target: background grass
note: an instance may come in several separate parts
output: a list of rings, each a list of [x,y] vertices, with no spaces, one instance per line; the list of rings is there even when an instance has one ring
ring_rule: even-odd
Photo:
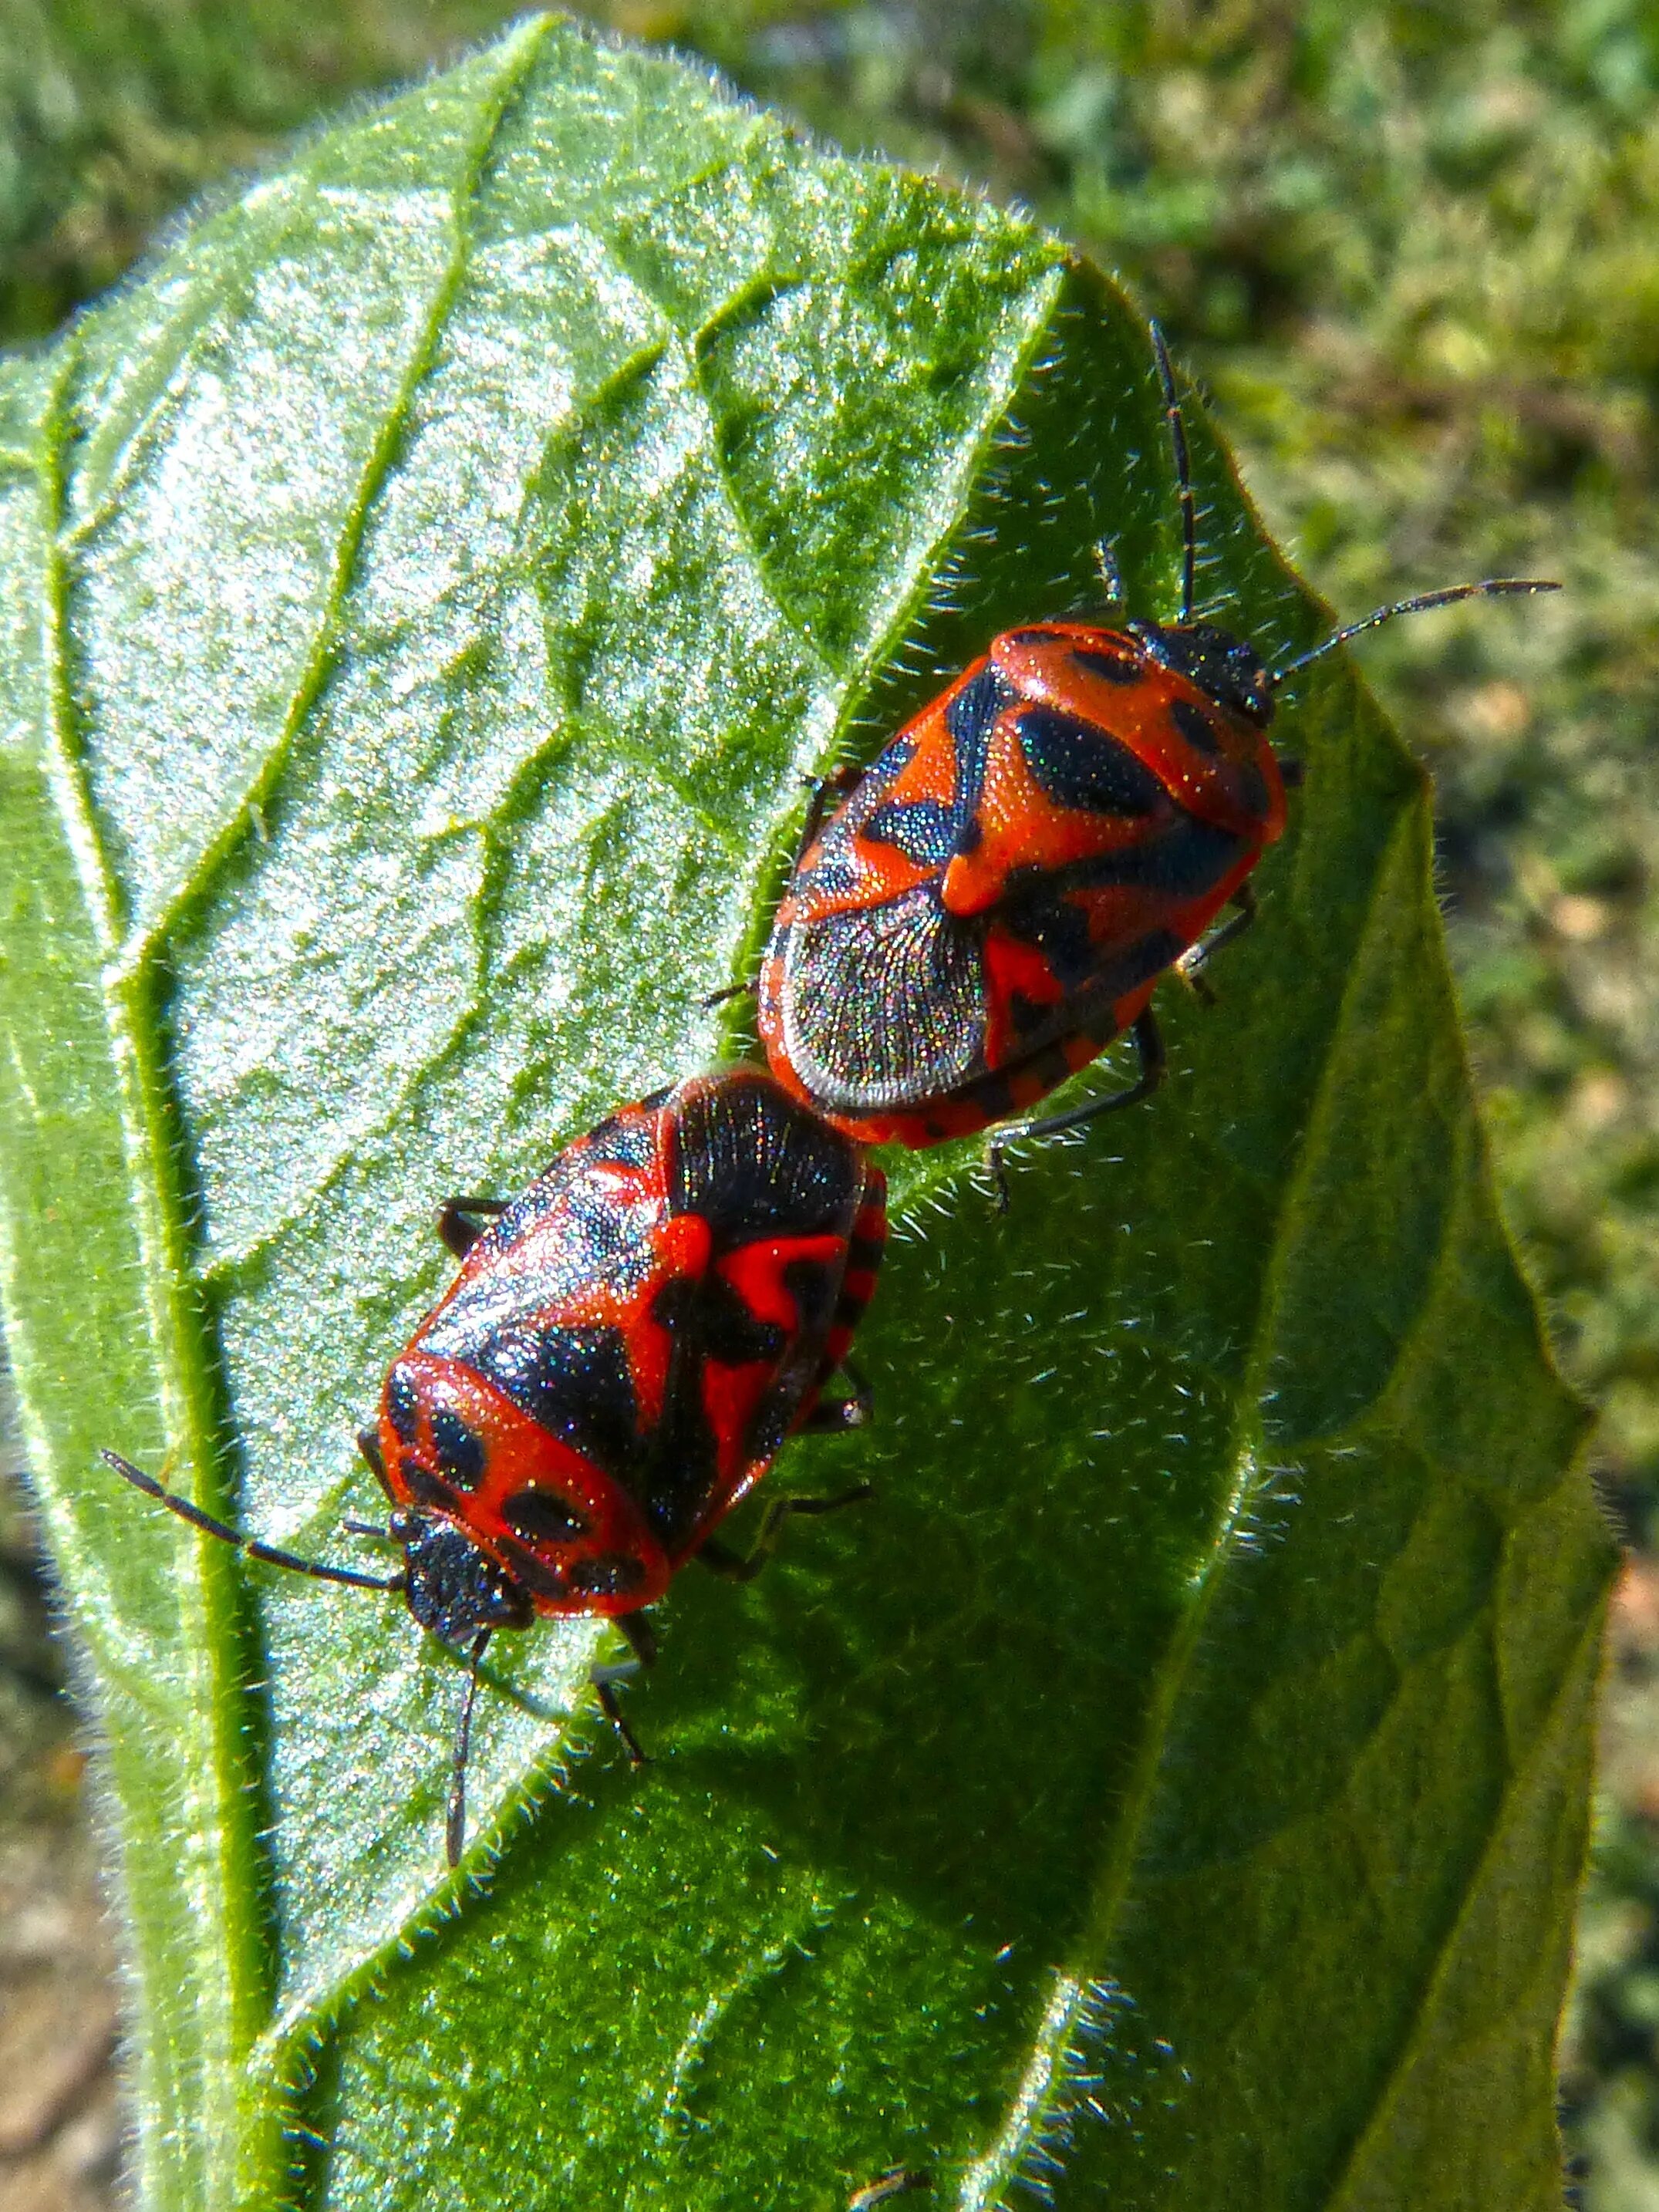
[[[841,143],[939,167],[1027,205],[1121,274],[1206,384],[1270,526],[1345,617],[1414,589],[1494,572],[1557,574],[1570,592],[1518,612],[1478,607],[1384,631],[1364,648],[1372,680],[1436,774],[1449,929],[1510,1217],[1547,1292],[1564,1359],[1607,1410],[1601,1451],[1608,1501],[1636,1548],[1619,1613],[1606,1749],[1607,1796],[1566,2085],[1585,2203],[1604,2212],[1659,2208],[1659,1054],[1655,708],[1659,571],[1651,532],[1659,308],[1659,19],[1645,0],[1432,6],[1395,0],[1114,5],[1102,0],[921,0],[886,6],[617,0],[586,12],[635,36],[690,48]],[[515,12],[480,0],[344,0],[323,18],[297,2],[0,0],[0,343],[40,336],[112,279],[170,214],[354,92],[398,78]],[[78,1803],[16,1517],[5,1522],[0,1768],[36,1839],[73,1820]],[[91,2089],[37,2119],[40,2172]],[[74,1860],[18,1844],[5,1880],[22,1883]],[[96,2197],[104,2169],[83,2155],[83,2179],[61,2185]]]

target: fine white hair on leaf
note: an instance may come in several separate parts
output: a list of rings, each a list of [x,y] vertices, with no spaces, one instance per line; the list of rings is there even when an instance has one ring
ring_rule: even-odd
[[[1008,2191],[1016,2188],[1044,2202],[1051,2199],[1054,2180],[1063,2170],[1079,2119],[1127,2118],[1137,2094],[1107,2096],[1107,2072],[1113,2062],[1117,2023],[1133,2006],[1115,1984],[1057,1971],[1032,2041],[1030,2057],[998,2136],[963,2176],[957,2201],[960,2212],[1011,2212]],[[1126,2054],[1126,2066],[1133,2068],[1133,2054]]]

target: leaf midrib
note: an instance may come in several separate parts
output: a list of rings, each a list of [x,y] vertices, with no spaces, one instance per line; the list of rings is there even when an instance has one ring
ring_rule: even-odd
[[[544,18],[511,40],[453,199],[455,244],[393,405],[385,413],[336,548],[325,606],[280,735],[160,913],[122,943],[123,903],[84,769],[85,741],[70,672],[70,530],[67,527],[70,384],[81,357],[76,331],[63,340],[43,431],[48,684],[47,781],[105,965],[99,988],[114,1068],[132,1214],[153,1339],[158,1407],[185,1495],[212,1498],[218,1454],[212,1369],[196,1283],[191,1231],[175,1167],[165,1073],[156,1048],[154,957],[224,864],[281,769],[329,672],[337,629],[374,498],[395,456],[407,414],[465,266],[465,216],[506,109],[551,26]],[[274,2200],[285,2169],[280,2106],[246,2057],[270,2015],[275,1974],[263,1904],[268,1875],[258,1834],[239,1662],[240,1591],[229,1549],[204,1538],[180,1544],[173,1577],[183,1665],[193,1679],[179,1711],[208,1741],[179,1761],[186,1802],[180,1826],[197,1845],[179,1879],[198,1869],[193,1916],[202,1936],[185,1962],[194,2000],[178,2010],[195,2031],[189,2077],[199,2102],[191,2144],[204,2205]],[[160,2025],[154,2005],[140,2017]]]
[[[1188,1578],[1192,1595],[1153,1669],[1143,1725],[1121,1797],[1094,1902],[1067,1972],[1084,1989],[1110,1974],[1112,1952],[1129,1898],[1140,1844],[1156,1804],[1159,1778],[1194,1653],[1237,1547],[1235,1540],[1248,1510],[1259,1467],[1260,1408],[1271,1360],[1289,1242],[1286,1232],[1320,1150],[1318,1138],[1335,1110],[1334,1077],[1353,1017],[1379,908],[1378,889],[1388,878],[1388,860],[1398,841],[1412,837],[1420,799],[1402,802],[1379,858],[1352,959],[1347,963],[1296,1147],[1279,1189],[1267,1264],[1261,1272],[1255,1316],[1237,1397],[1238,1413],[1233,1430],[1231,1475],[1204,1547]],[[1049,2115],[1047,2106],[1029,2112],[1023,2130],[1015,2126],[1018,2108],[1011,2106],[1002,2136],[1007,2166],[1003,2185],[1011,2185]]]
[[[193,1747],[179,1765],[194,1853],[180,1871],[193,1884],[198,1925],[223,1939],[198,1945],[187,1963],[196,1996],[187,2015],[196,2033],[196,2074],[202,2101],[198,2141],[191,2147],[207,2175],[204,2202],[227,2202],[243,2136],[243,2098],[233,2061],[269,1998],[256,1926],[254,1844],[238,1756],[234,1701],[221,1693],[236,1597],[229,1559],[215,1556],[217,1547],[185,1545],[172,1582],[184,1665],[209,1675],[204,1689],[181,1700],[181,1714],[209,1739],[206,1758]],[[185,1352],[193,1333],[180,1285],[188,1279],[179,1206],[168,1202],[170,1152],[159,1122],[157,1079],[131,986],[112,981],[106,969],[100,992],[113,1065],[145,1306],[155,1348],[156,1396],[164,1430],[198,1472],[210,1463],[211,1427],[204,1361]],[[43,599],[47,625],[46,785],[71,855],[82,897],[100,951],[111,957],[118,940],[120,903],[84,774],[82,738],[69,672],[68,564],[62,541],[69,427],[65,397],[79,350],[73,331],[64,343],[43,421],[42,480],[48,568]]]

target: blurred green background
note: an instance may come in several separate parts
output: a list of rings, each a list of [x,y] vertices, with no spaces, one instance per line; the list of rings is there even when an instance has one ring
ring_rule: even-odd
[[[1565,1364],[1607,1411],[1598,1462],[1607,1504],[1633,1547],[1616,1612],[1604,1739],[1604,1796],[1563,2090],[1576,2197],[1594,2212],[1659,2212],[1659,1036],[1658,553],[1653,544],[1656,398],[1659,398],[1659,9],[1651,0],[1464,0],[1458,7],[1398,1],[939,0],[812,6],[801,0],[615,0],[580,11],[634,38],[676,44],[831,138],[976,182],[1062,231],[1119,274],[1206,386],[1271,529],[1345,617],[1418,588],[1492,574],[1554,574],[1570,590],[1518,611],[1476,606],[1383,631],[1363,648],[1371,680],[1436,777],[1447,924],[1510,1218],[1542,1287]],[[477,0],[0,0],[0,344],[40,338],[122,273],[170,218],[275,155],[287,134],[485,35],[520,11]],[[0,2164],[15,2212],[106,2203],[116,2153],[105,1968],[71,1726],[16,1492],[0,1494]]]

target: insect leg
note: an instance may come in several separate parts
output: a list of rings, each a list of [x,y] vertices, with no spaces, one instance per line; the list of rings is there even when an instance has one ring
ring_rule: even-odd
[[[1193,946],[1174,963],[1176,972],[1206,1003],[1212,1002],[1206,980],[1201,975],[1218,952],[1245,933],[1257,919],[1258,905],[1252,885],[1245,882],[1233,893],[1231,903],[1238,910],[1231,920]]]
[[[998,1211],[1007,1210],[1007,1188],[1002,1156],[1012,1144],[1024,1139],[1046,1138],[1086,1124],[1100,1115],[1141,1102],[1160,1087],[1167,1072],[1166,1053],[1156,1019],[1150,1006],[1143,1010],[1130,1030],[1139,1057],[1139,1073],[1134,1083],[1123,1090],[1097,1097],[1069,1111],[1019,1125],[990,1138],[987,1146],[987,1165],[996,1186]]]
[[[755,1578],[775,1553],[785,1522],[794,1515],[816,1516],[826,1514],[874,1497],[873,1486],[866,1482],[828,1498],[787,1495],[775,1498],[768,1508],[757,1541],[748,1556],[738,1554],[714,1539],[707,1540],[696,1555],[702,1564],[725,1578],[744,1583]]]
[[[643,1613],[638,1612],[614,1617],[613,1625],[629,1644],[640,1666],[647,1668],[655,1664],[659,1655],[659,1647],[655,1632]]]
[[[801,1433],[836,1432],[868,1425],[873,1412],[873,1395],[866,1377],[843,1361],[840,1370],[851,1388],[848,1396],[830,1401],[818,1403],[801,1425]]]
[[[465,1784],[473,1711],[478,1686],[478,1667],[490,1640],[491,1630],[487,1627],[480,1631],[467,1656],[467,1675],[452,1761],[452,1780],[446,1828],[446,1851],[448,1866],[453,1869],[459,1866],[463,1853],[465,1824]]]
[[[637,1769],[651,1763],[623,1714],[614,1680],[596,1669],[591,1679],[601,1709],[619,1738],[630,1765]]]
[[[800,863],[833,803],[847,796],[864,771],[859,765],[845,764],[823,776],[805,779],[811,793],[800,836],[791,863],[791,873]]]
[[[464,1260],[483,1231],[484,1223],[471,1217],[498,1218],[507,1211],[509,1201],[480,1195],[447,1197],[440,1206],[436,1223],[437,1235],[456,1258]]]
[[[644,1613],[636,1612],[613,1617],[611,1624],[631,1646],[635,1657],[615,1667],[595,1666],[589,1676],[602,1710],[618,1737],[631,1765],[637,1768],[651,1763],[623,1714],[617,1690],[617,1679],[638,1668],[654,1665],[659,1650],[656,1635]]]

